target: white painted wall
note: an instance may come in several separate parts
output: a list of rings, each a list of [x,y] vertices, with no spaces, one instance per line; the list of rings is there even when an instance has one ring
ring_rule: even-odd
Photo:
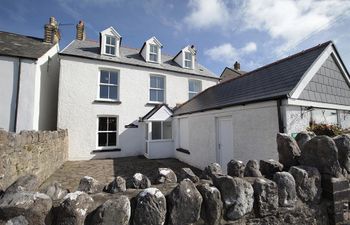
[[[177,73],[148,68],[139,67],[114,63],[66,56],[62,56],[61,60],[59,90],[58,113],[58,128],[67,128],[69,131],[69,157],[71,160],[139,155],[143,155],[145,150],[145,132],[144,127],[138,121],[139,117],[143,116],[153,108],[153,105],[147,105],[149,98],[150,74],[159,74],[165,76],[166,82],[166,102],[170,107],[174,107],[178,103],[182,103],[188,100],[188,79],[195,78],[202,80],[203,90],[215,84],[217,79],[203,78]],[[99,153],[91,154],[91,151],[96,149],[97,141],[96,133],[97,127],[97,115],[111,115],[118,116],[119,146],[122,152]],[[100,68],[108,69],[119,70],[120,104],[94,102],[97,98],[99,71]],[[140,126],[137,128],[125,128],[124,126],[133,122]]]
[[[305,107],[300,106],[284,105],[286,106],[282,106],[282,117],[284,122],[285,132],[286,133],[290,135],[294,133],[298,133],[302,131],[305,131],[308,126],[309,128],[309,124],[311,117],[311,111],[306,109]]]
[[[174,157],[174,145],[173,140],[152,140],[147,142],[149,150],[148,154],[145,154],[146,157],[150,159],[168,158],[173,157]]]
[[[340,110],[339,113],[339,117],[338,117],[340,121],[339,121],[342,128],[345,129],[350,129],[350,111],[348,111]]]
[[[278,130],[278,121],[277,104],[274,100],[268,102],[258,103],[241,106],[230,107],[220,110],[215,110],[175,117],[173,123],[177,130],[174,137],[175,141],[175,148],[178,148],[180,144],[179,137],[186,131],[179,127],[179,118],[188,118],[188,127],[189,143],[188,149],[191,155],[176,151],[175,156],[180,160],[202,169],[210,163],[217,161],[216,156],[217,143],[216,118],[227,116],[232,116],[233,132],[233,151],[235,159],[246,162],[251,159],[278,159],[276,140],[275,141]]]

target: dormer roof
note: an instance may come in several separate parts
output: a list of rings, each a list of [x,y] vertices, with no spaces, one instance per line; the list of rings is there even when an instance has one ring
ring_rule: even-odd
[[[114,36],[118,38],[119,39],[123,38],[122,37],[112,26],[100,32],[101,34],[105,34]]]
[[[153,40],[155,44],[156,43],[160,48],[163,48],[163,46],[161,42],[154,36],[145,41],[139,52],[141,54],[143,50],[146,45],[146,43],[147,43]]]

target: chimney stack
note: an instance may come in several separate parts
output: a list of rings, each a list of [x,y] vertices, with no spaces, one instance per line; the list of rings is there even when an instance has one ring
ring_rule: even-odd
[[[234,69],[238,71],[240,70],[240,64],[237,60],[234,64]]]
[[[85,40],[86,36],[85,31],[84,23],[83,21],[79,21],[79,22],[76,26],[76,39],[79,40]]]
[[[49,43],[56,44],[60,39],[60,34],[58,28],[58,24],[55,18],[54,17],[50,17],[49,23],[44,26],[44,42]]]

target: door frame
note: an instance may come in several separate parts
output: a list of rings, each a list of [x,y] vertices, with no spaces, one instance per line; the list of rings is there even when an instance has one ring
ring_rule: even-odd
[[[231,121],[232,129],[233,127],[233,116],[231,115],[226,115],[224,116],[219,116],[215,117],[215,125],[216,133],[215,131],[216,139],[216,161],[221,165],[223,161],[221,157],[222,157],[222,152],[220,150],[220,142],[219,144],[220,136],[220,120],[225,119],[229,119]],[[233,139],[233,135],[232,138],[232,148],[234,147]],[[233,134],[233,129],[232,130],[232,136]],[[235,151],[234,150],[234,149],[231,150]]]

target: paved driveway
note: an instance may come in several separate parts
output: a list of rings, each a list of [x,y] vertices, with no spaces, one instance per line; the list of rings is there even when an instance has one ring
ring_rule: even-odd
[[[80,179],[84,176],[90,176],[106,184],[113,180],[114,176],[121,176],[128,180],[137,172],[143,173],[153,181],[158,168],[172,168],[176,174],[181,168],[188,167],[192,169],[195,174],[200,175],[201,171],[198,169],[190,166],[176,159],[171,158],[167,159],[150,160],[138,155],[137,157],[130,157],[111,159],[96,160],[76,161],[68,161],[44,182],[41,187],[43,188],[55,181],[61,183],[64,188],[74,191],[77,189]]]

